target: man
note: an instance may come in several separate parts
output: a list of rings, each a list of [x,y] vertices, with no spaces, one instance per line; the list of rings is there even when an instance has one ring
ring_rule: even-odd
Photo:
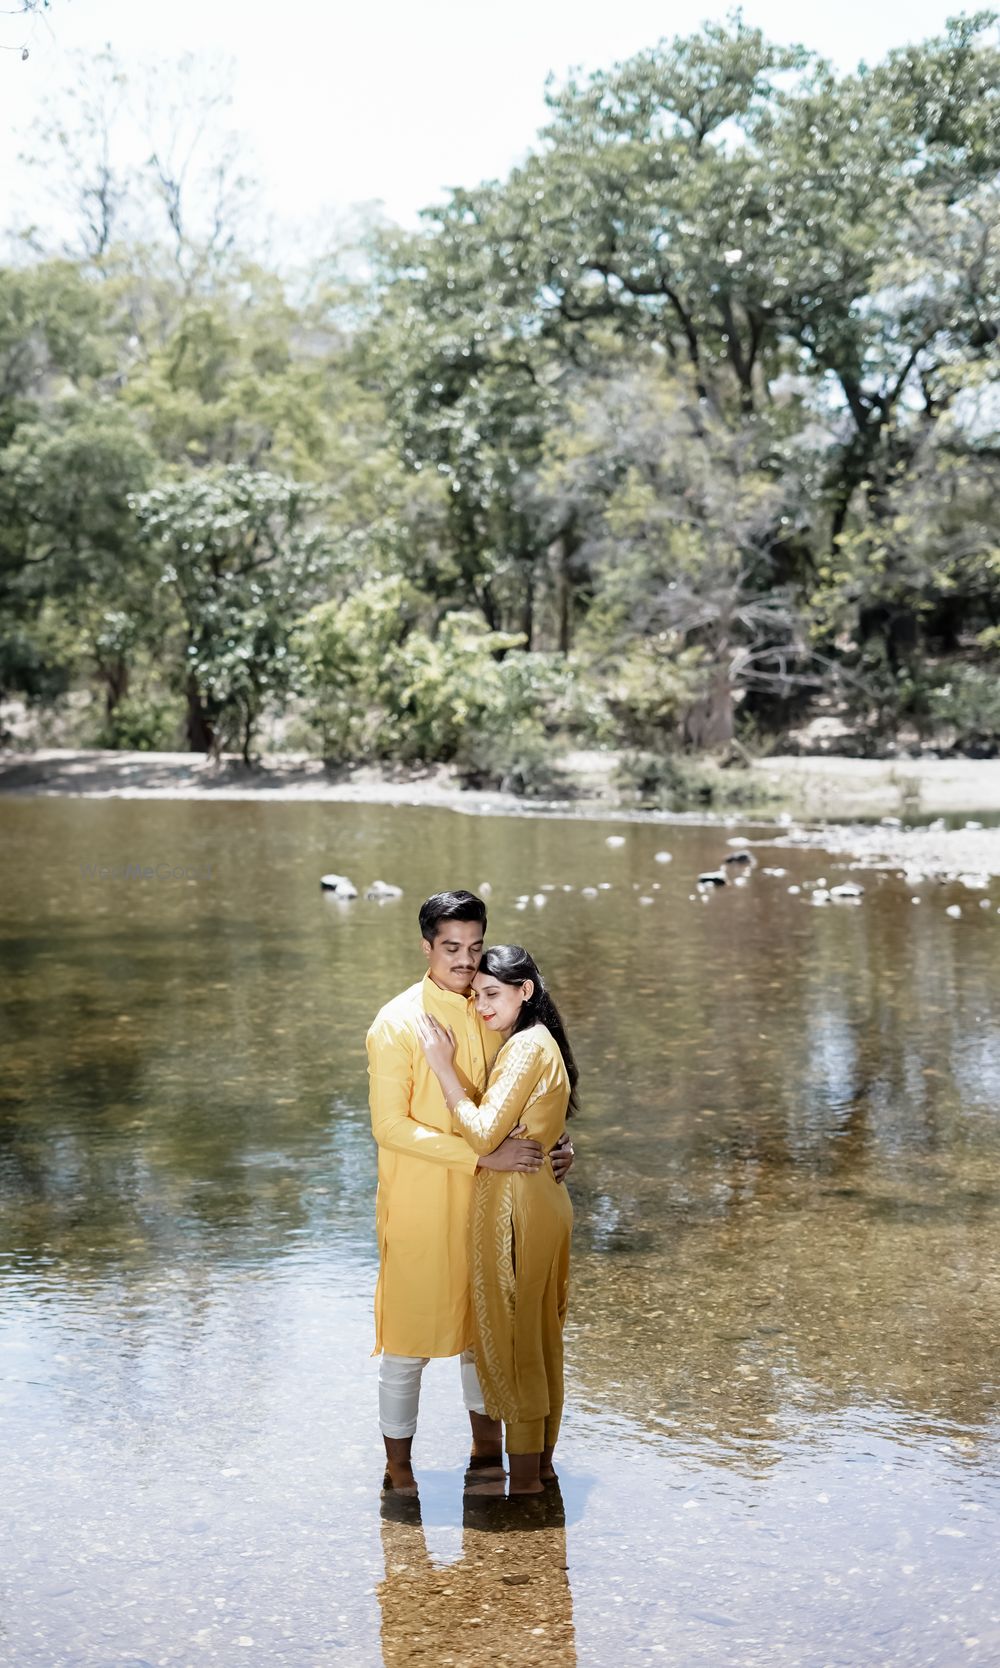
[[[452,1029],[457,1041],[455,1068],[472,1095],[480,1098],[502,1039],[480,1023],[469,988],[482,954],[487,917],[482,900],[462,890],[434,894],[418,912],[427,975],[380,1010],[367,1036],[372,1127],[379,1148],[376,1220],[381,1266],[375,1295],[376,1353],[382,1352],[379,1376],[380,1421],[387,1457],[386,1487],[415,1494],[410,1452],[417,1419],[421,1373],[429,1358],[460,1355],[464,1399],[472,1427],[471,1468],[494,1480],[503,1477],[501,1423],[487,1418],[472,1353],[472,1313],[467,1244],[474,1175],[478,1169],[538,1171],[544,1158],[540,1144],[514,1131],[492,1154],[478,1157],[461,1135],[453,1134],[450,1114],[436,1079],[426,1062],[416,1029],[416,1016],[427,1012]],[[572,1163],[572,1147],[565,1135],[551,1154],[552,1170],[561,1181]]]

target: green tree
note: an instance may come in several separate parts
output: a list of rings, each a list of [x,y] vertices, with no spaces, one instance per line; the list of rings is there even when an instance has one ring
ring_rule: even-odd
[[[304,483],[238,467],[208,471],[151,489],[132,500],[143,539],[158,566],[157,584],[171,601],[177,622],[177,671],[187,706],[187,741],[192,750],[217,753],[228,743],[237,742],[247,764],[261,714],[268,705],[279,709],[295,686],[298,666],[289,644],[295,621],[321,591],[330,561],[326,535],[316,516],[317,491]]]

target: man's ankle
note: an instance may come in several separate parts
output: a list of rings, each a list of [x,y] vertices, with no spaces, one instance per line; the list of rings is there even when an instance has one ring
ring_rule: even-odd
[[[387,1461],[391,1470],[411,1471],[411,1456],[413,1437],[397,1438],[384,1436],[384,1442]]]
[[[472,1456],[502,1459],[502,1426],[500,1422],[490,1419],[486,1414],[478,1414],[470,1410],[470,1420],[472,1435]]]

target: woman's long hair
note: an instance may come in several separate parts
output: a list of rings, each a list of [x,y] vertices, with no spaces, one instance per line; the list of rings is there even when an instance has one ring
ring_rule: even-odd
[[[537,1023],[545,1025],[556,1041],[562,1056],[570,1086],[568,1117],[578,1106],[576,1087],[579,1074],[560,1014],[546,987],[534,960],[524,948],[512,944],[488,947],[481,959],[478,972],[488,974],[506,985],[519,985],[531,979],[534,986],[533,995],[522,1004],[512,1035]]]

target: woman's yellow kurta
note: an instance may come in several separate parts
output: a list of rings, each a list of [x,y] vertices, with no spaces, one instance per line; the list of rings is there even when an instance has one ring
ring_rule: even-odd
[[[415,1028],[418,1014],[427,1012],[452,1029],[457,1037],[456,1070],[478,1100],[501,1039],[479,1022],[472,999],[447,992],[426,976],[380,1010],[367,1036],[372,1130],[378,1145],[378,1184],[375,1219],[381,1264],[375,1296],[376,1350],[412,1357],[455,1356],[472,1344],[472,1313],[468,1255],[469,1217],[478,1152],[454,1128],[440,1085],[427,1063]]]
[[[556,1442],[563,1404],[563,1328],[567,1307],[572,1205],[566,1186],[557,1184],[547,1155],[538,1173],[480,1171],[475,1178],[471,1219],[470,1252],[476,1363],[488,1414],[505,1422],[507,1452],[533,1454]],[[461,1100],[452,1113],[455,1123],[476,1153],[492,1152],[519,1122],[525,1124],[527,1136],[540,1142],[546,1155],[564,1132],[570,1088],[560,1049],[546,1027],[539,1025],[515,1034],[499,1051],[483,1098]]]

